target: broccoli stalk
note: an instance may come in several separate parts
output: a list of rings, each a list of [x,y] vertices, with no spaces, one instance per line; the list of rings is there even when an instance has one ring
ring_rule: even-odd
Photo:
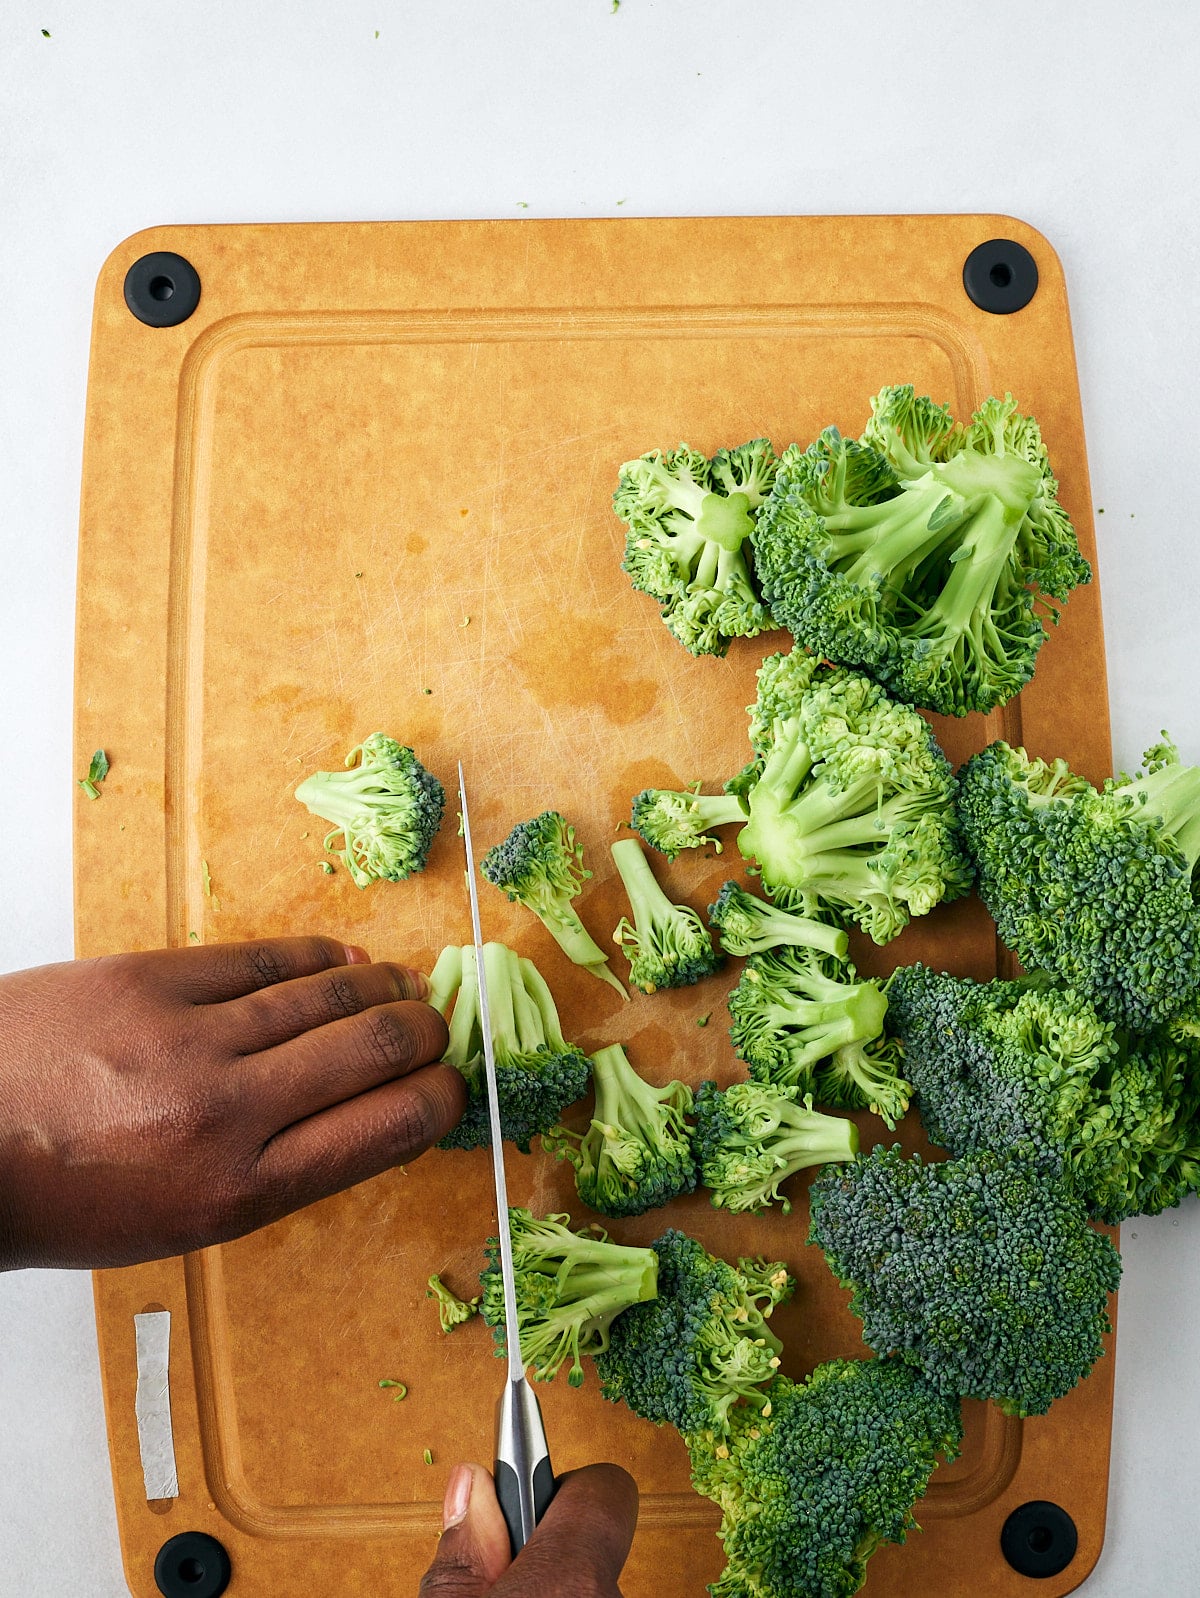
[[[705,795],[700,793],[698,782],[683,791],[647,789],[639,793],[632,802],[631,827],[649,845],[673,860],[684,849],[711,845],[718,854],[723,850],[723,843],[709,833],[709,829],[745,823],[746,809],[737,794]]]
[[[831,1162],[854,1161],[859,1145],[857,1128],[850,1120],[813,1111],[811,1097],[799,1099],[796,1090],[755,1083],[738,1083],[722,1091],[708,1080],[696,1091],[693,1141],[701,1184],[710,1191],[713,1206],[736,1213],[761,1211],[778,1202],[786,1215],[792,1204],[778,1192],[781,1184],[802,1169]]]
[[[840,960],[847,955],[848,937],[845,931],[824,921],[766,902],[745,890],[734,880],[724,882],[715,903],[708,908],[710,925],[718,930],[725,954],[742,957],[789,946],[814,950]]]
[[[582,867],[583,852],[572,828],[559,812],[547,811],[515,827],[506,839],[485,854],[480,869],[487,880],[506,894],[510,901],[517,901],[536,914],[570,960],[611,985],[627,1000],[629,994],[607,964],[607,957],[586,931],[571,902],[591,873]]]
[[[586,1094],[589,1076],[588,1060],[578,1048],[565,1042],[551,992],[533,964],[499,943],[488,943],[483,949],[502,1135],[527,1153],[531,1138],[546,1132],[558,1121],[564,1108]],[[431,976],[431,1000],[449,1020],[449,1041],[444,1061],[455,1066],[467,1080],[468,1102],[462,1120],[438,1145],[443,1148],[473,1149],[490,1143],[475,947],[466,945],[454,954],[444,951]]]
[[[612,1321],[631,1305],[653,1299],[657,1290],[658,1260],[652,1249],[614,1244],[600,1228],[570,1230],[568,1214],[557,1214],[538,1219],[527,1208],[509,1207],[521,1356],[524,1364],[533,1367],[535,1380],[551,1380],[569,1358],[568,1385],[579,1386],[583,1380],[582,1356],[594,1356],[608,1347]],[[483,1319],[492,1327],[498,1356],[506,1355],[503,1288],[498,1239],[490,1239],[487,1249],[490,1264],[481,1275]]]
[[[621,945],[630,961],[630,980],[648,994],[661,988],[692,985],[713,972],[722,962],[699,915],[688,906],[672,904],[659,886],[637,839],[623,839],[611,845],[611,853],[627,893],[634,919],[622,918],[614,932],[614,941]]]
[[[434,1299],[437,1304],[440,1323],[443,1332],[449,1334],[479,1312],[480,1295],[468,1300],[459,1299],[441,1280],[439,1275],[435,1273],[428,1278],[426,1297]]]
[[[324,848],[340,854],[348,872],[360,889],[377,880],[399,881],[423,869],[443,816],[445,795],[441,782],[423,767],[411,749],[378,732],[348,753],[343,772],[316,772],[297,787],[295,795],[312,813],[334,824],[324,840]],[[341,838],[341,848],[335,848],[334,840]]]
[[[585,1204],[610,1217],[634,1216],[664,1205],[676,1196],[695,1190],[696,1174],[686,1116],[692,1109],[692,1090],[679,1080],[657,1089],[636,1073],[620,1045],[611,1045],[590,1058],[596,1103],[590,1126],[582,1136],[559,1126],[543,1139],[544,1148],[573,1164],[578,1194]]]

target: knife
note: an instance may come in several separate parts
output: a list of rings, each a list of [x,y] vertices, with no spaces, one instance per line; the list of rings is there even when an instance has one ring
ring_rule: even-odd
[[[521,1357],[507,1191],[475,867],[462,762],[458,763],[460,808],[467,866],[466,872],[478,982],[478,997],[497,1211],[508,1371],[504,1389],[497,1405],[494,1474],[497,1497],[507,1525],[513,1557],[525,1546],[553,1497],[556,1486],[538,1401],[528,1382]]]

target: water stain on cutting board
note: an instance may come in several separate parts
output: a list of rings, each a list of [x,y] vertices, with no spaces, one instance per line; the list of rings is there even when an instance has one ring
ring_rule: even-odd
[[[606,623],[575,616],[568,630],[556,637],[554,652],[547,653],[544,637],[535,634],[515,649],[509,659],[531,693],[544,708],[601,708],[610,724],[625,726],[640,720],[654,709],[659,687],[652,678],[623,676],[628,651],[618,645]]]

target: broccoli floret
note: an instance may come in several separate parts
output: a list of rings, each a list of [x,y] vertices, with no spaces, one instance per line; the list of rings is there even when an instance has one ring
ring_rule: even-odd
[[[735,1084],[722,1091],[713,1081],[703,1081],[695,1095],[693,1142],[701,1185],[710,1191],[713,1206],[736,1213],[761,1211],[778,1202],[784,1214],[790,1213],[791,1202],[779,1192],[780,1185],[802,1169],[830,1162],[855,1160],[859,1144],[857,1128],[851,1120],[814,1112],[810,1095],[800,1099],[797,1090],[752,1082]]]
[[[509,1215],[521,1353],[524,1364],[533,1368],[535,1380],[551,1380],[566,1361],[571,1361],[567,1384],[577,1386],[583,1382],[582,1356],[595,1356],[608,1348],[612,1323],[629,1306],[653,1299],[657,1290],[658,1260],[652,1249],[614,1244],[600,1227],[571,1230],[568,1214],[553,1214],[539,1220],[527,1209],[510,1206]],[[489,1265],[482,1274],[482,1316],[493,1329],[497,1356],[506,1356],[503,1289],[497,1238],[488,1243]]]
[[[868,1108],[892,1127],[907,1111],[913,1089],[900,1073],[899,1049],[883,1032],[888,1003],[883,984],[872,979],[859,979],[853,966],[799,947],[786,947],[773,952],[751,955],[729,1000],[732,1046],[748,1067],[752,1080],[811,1092],[819,1102],[842,1108]]]
[[[718,968],[723,957],[714,949],[710,935],[698,914],[688,906],[674,904],[668,899],[655,878],[637,839],[623,839],[611,845],[611,852],[629,899],[634,921],[623,917],[614,932],[614,939],[624,950],[630,962],[630,981],[648,994],[662,988],[695,984]]]
[[[635,1072],[621,1045],[611,1045],[590,1058],[596,1105],[590,1126],[583,1136],[557,1126],[542,1142],[549,1151],[568,1159],[575,1169],[577,1192],[584,1203],[608,1217],[636,1216],[695,1189],[697,1177],[686,1116],[692,1109],[693,1091],[680,1080],[656,1089]]]
[[[815,950],[838,959],[844,959],[848,948],[848,937],[844,930],[820,918],[818,902],[811,906],[818,914],[801,914],[777,904],[767,903],[744,889],[735,880],[728,880],[723,885],[714,904],[708,907],[710,926],[717,928],[724,953],[735,956],[748,956],[788,946]]]
[[[586,931],[571,902],[591,873],[582,867],[583,851],[566,819],[559,812],[547,811],[515,827],[506,839],[485,854],[480,869],[488,881],[537,915],[570,960],[612,985],[627,1000],[627,991],[608,966],[606,956]]]
[[[977,868],[979,893],[1005,939],[1026,966],[1051,970],[1092,1002],[1102,1017],[1142,1032],[1197,1007],[1200,982],[1200,766],[1183,766],[1173,745],[1166,742],[1146,752],[1146,774],[1108,779],[1099,792],[1061,760],[1046,763],[998,741],[970,759],[960,773],[959,806],[963,836]]]
[[[719,451],[712,461],[683,443],[675,451],[653,451],[622,466],[613,508],[628,527],[623,566],[634,587],[660,601],[664,621],[677,640],[694,655],[725,655],[731,637],[753,637],[772,624],[756,592],[748,563],[753,515],[771,489],[777,464],[768,439],[757,439],[735,449]]]
[[[631,1307],[614,1322],[609,1348],[596,1359],[603,1396],[623,1403],[639,1416],[657,1424],[669,1424],[685,1435],[699,1432],[726,1433],[734,1407],[746,1402],[756,1414],[763,1404],[759,1389],[777,1374],[782,1346],[765,1324],[775,1307],[790,1296],[795,1284],[782,1263],[743,1259],[734,1266],[710,1254],[700,1243],[674,1228],[652,1243],[659,1262],[657,1298]]]
[[[444,785],[418,761],[413,750],[378,732],[348,753],[343,772],[316,772],[297,787],[294,795],[314,815],[334,824],[324,841],[324,848],[340,855],[349,874],[360,889],[377,880],[399,881],[423,869],[443,816],[445,801]]]
[[[900,699],[949,715],[990,710],[1011,698],[1030,679],[1046,630],[1043,612],[1057,621],[1057,605],[1091,576],[1057,491],[1037,422],[1018,413],[1011,397],[987,400],[967,427],[954,424],[948,411],[905,386],[885,388],[872,402],[873,417],[859,443],[828,428],[806,451],[794,445],[783,454],[773,493],[757,519],[752,539],[762,590],[775,618],[818,655],[867,670]]]
[[[1122,1265],[1112,1242],[1089,1226],[1084,1205],[1060,1179],[1059,1166],[1028,1146],[984,1151],[939,1164],[903,1158],[898,1145],[818,1175],[811,1185],[811,1241],[821,1247],[834,1274],[852,1293],[849,1308],[862,1320],[864,1342],[880,1354],[893,1354],[918,1368],[943,1395],[995,1400],[1008,1414],[1038,1415],[1085,1377],[1103,1351],[1102,1335],[1111,1329],[1105,1300],[1118,1286]]]
[[[767,658],[758,674],[759,698],[751,710],[750,737],[759,761],[745,780],[749,820],[737,838],[741,854],[756,861],[772,899],[784,893],[811,895],[857,923],[879,944],[898,934],[910,918],[969,891],[972,879],[956,835],[953,774],[926,721],[915,711],[891,701],[876,682],[795,651]]]
[[[1114,1224],[1143,1211],[1143,1201],[1162,1209],[1194,1189],[1200,1144],[1191,1101],[1192,1066],[1186,1046],[1163,1033],[1137,1038],[1102,1020],[1079,994],[1046,978],[983,982],[936,973],[918,965],[899,969],[889,983],[889,1026],[900,1039],[923,1123],[930,1138],[956,1156],[1028,1140],[1061,1162],[1064,1174],[1095,1216]],[[1163,1166],[1170,1153],[1185,1157]],[[1173,1168],[1177,1183],[1166,1180]]]
[[[547,985],[531,962],[499,943],[484,944],[484,965],[497,1079],[497,1099],[503,1137],[528,1153],[530,1140],[554,1127],[566,1107],[586,1095],[589,1079],[588,1059],[579,1048],[564,1041],[557,1012]],[[473,945],[441,955],[432,975],[430,999],[449,1021],[449,1042],[444,1061],[455,1066],[467,1080],[468,1102],[462,1120],[437,1145],[446,1149],[472,1149],[490,1144],[476,957]]]
[[[439,1275],[435,1273],[428,1278],[426,1297],[434,1299],[437,1303],[440,1323],[444,1333],[449,1334],[479,1312],[480,1294],[469,1300],[459,1299],[441,1280]]]
[[[717,795],[701,795],[698,782],[691,788],[679,792],[661,789],[645,789],[632,801],[631,826],[649,846],[664,854],[673,861],[682,850],[709,845],[719,854],[724,847],[720,839],[710,835],[709,829],[745,823],[747,812],[740,799],[728,793]]]
[[[919,1374],[894,1359],[834,1360],[817,1366],[803,1385],[780,1376],[769,1386],[762,1414],[751,1407],[735,1411],[729,1435],[705,1434],[688,1438],[694,1486],[722,1509],[720,1536],[728,1562],[722,1577],[708,1589],[714,1598],[846,1598],[862,1589],[870,1556],[885,1542],[902,1543],[917,1525],[913,1506],[924,1494],[939,1457],[955,1459],[962,1442],[961,1404],[936,1392]]]

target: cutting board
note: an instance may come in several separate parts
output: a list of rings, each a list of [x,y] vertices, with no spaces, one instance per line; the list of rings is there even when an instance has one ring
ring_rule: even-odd
[[[1095,556],[1084,442],[1063,272],[1046,239],[1010,217],[954,216],[482,222],[157,228],[119,245],[98,278],[89,384],[79,572],[76,767],[102,745],[112,761],[101,802],[79,801],[75,859],[78,954],[323,930],[415,963],[468,936],[459,839],[445,826],[422,878],[363,890],[321,869],[321,827],[291,796],[296,783],[378,729],[409,743],[447,784],[464,758],[480,849],[547,806],[573,818],[594,875],[579,905],[602,943],[621,913],[608,845],[643,785],[716,784],[741,767],[756,666],[785,636],[736,642],[724,660],[689,658],[619,571],[623,530],[609,504],[620,461],[681,439],[706,452],[764,433],[780,448],[831,423],[857,434],[881,385],[909,380],[965,417],[988,393],[1009,391],[1039,419],[1085,554]],[[457,1458],[490,1459],[492,1401],[503,1375],[478,1320],[446,1339],[423,1289],[431,1271],[469,1293],[494,1222],[487,1151],[431,1154],[230,1245],[96,1277],[96,1307],[118,1519],[131,1592],[153,1598],[155,1552],[178,1532],[203,1531],[228,1549],[236,1598],[311,1591],[343,1598],[413,1591],[435,1548],[445,1476]],[[1052,1499],[1077,1525],[1078,1554],[1038,1590],[1055,1598],[1085,1578],[1103,1541],[1114,1359],[1112,1345],[1089,1379],[1043,1418],[1021,1422],[969,1404],[963,1457],[936,1474],[907,1547],[883,1549],[870,1564],[869,1593],[1000,1598],[1028,1587],[1000,1554],[999,1532],[1016,1506]],[[681,1441],[602,1401],[593,1374],[578,1392],[557,1381],[543,1395],[557,1468],[609,1457],[630,1468],[642,1489],[640,1526],[623,1583],[628,1598],[695,1598],[722,1567],[713,1508],[690,1491]],[[630,1001],[573,968],[529,914],[485,888],[484,931],[532,956],[551,983],[570,1036],[589,1050],[619,1040],[652,1079],[737,1078],[723,1007],[737,964],[699,987]],[[1098,584],[1073,596],[1021,698],[995,715],[934,723],[953,762],[1000,735],[1101,778],[1111,764]],[[637,1243],[679,1224],[718,1252],[786,1258],[800,1287],[775,1320],[794,1378],[830,1356],[863,1354],[858,1325],[808,1236],[803,1180],[791,1216],[729,1217],[696,1196],[611,1231]],[[134,1315],[170,1312],[170,1397],[179,1494],[148,1502],[137,1448]],[[983,978],[1005,969],[990,920],[974,900],[938,909],[882,951],[855,941],[860,964],[876,973],[918,958]],[[1017,241],[1037,262],[1037,294],[1014,315],[985,311],[964,292],[963,264],[973,247],[995,238]],[[199,274],[199,304],[177,326],[147,326],[125,303],[129,269],[156,251],[175,252]],[[567,1166],[509,1151],[512,1200],[586,1219]],[[699,851],[660,871],[673,896],[703,908],[735,865]],[[863,1145],[893,1140],[879,1121],[860,1115]],[[913,1115],[896,1135],[908,1148],[925,1148]],[[409,1398],[395,1404],[381,1377],[407,1382]]]

